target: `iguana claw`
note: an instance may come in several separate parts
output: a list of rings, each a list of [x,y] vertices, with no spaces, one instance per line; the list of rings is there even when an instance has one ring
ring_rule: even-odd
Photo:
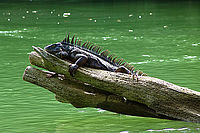
[[[74,74],[78,68],[78,65],[74,64],[70,64],[69,67],[69,72],[71,76],[74,76]]]

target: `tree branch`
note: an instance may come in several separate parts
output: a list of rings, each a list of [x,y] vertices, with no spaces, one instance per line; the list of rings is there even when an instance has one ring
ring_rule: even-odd
[[[65,92],[60,82],[59,82],[52,77],[52,81],[48,81],[51,79],[44,77],[45,74],[42,71],[37,71],[38,75],[32,81],[26,77],[34,76],[35,71],[27,75],[26,73],[30,71],[30,67],[26,69],[24,76],[24,80],[28,81],[46,88],[56,94],[58,99],[62,99],[59,101],[68,101],[76,107],[98,107],[112,111],[120,113],[135,115],[146,116],[156,117],[163,118],[172,118],[187,121],[196,122],[200,122],[200,93],[187,88],[181,87],[165,81],[156,78],[145,76],[140,77],[138,82],[132,79],[131,75],[100,70],[89,68],[79,68],[74,77],[69,76],[68,68],[69,62],[61,60],[54,56],[46,52],[40,48],[34,47],[36,52],[32,52],[29,57],[31,64],[41,67],[53,72],[64,75],[67,80],[62,80],[66,82],[64,86],[68,87],[67,91],[68,90],[73,88],[79,91],[74,91],[73,93],[69,91]],[[91,94],[87,89],[92,87],[92,94],[94,93],[98,97],[96,101],[94,95],[87,97],[85,96],[81,98],[81,95],[84,93]],[[115,99],[122,99],[123,102],[120,103],[121,100],[117,100],[117,102],[108,102],[106,99],[111,96]],[[57,84],[57,89],[53,91],[52,88],[54,86],[46,86],[53,82]],[[68,99],[70,94],[77,95],[73,100]],[[129,107],[129,103],[134,105],[130,111]],[[76,102],[80,99],[83,101],[81,104]],[[116,109],[122,106],[123,103],[124,109]],[[138,110],[134,112],[135,106],[136,105]],[[90,86],[83,87],[84,83]],[[40,77],[44,80],[39,81]],[[69,86],[73,83],[73,87]],[[128,100],[123,101],[124,98]],[[44,74],[43,76],[39,74]],[[38,80],[37,82],[34,80]]]

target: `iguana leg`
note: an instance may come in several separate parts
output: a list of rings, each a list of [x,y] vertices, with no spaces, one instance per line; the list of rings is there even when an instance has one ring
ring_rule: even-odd
[[[69,55],[68,53],[64,51],[59,51],[61,52],[56,53],[56,56],[62,59],[66,59],[70,56]]]
[[[138,75],[139,77],[139,71],[135,71],[133,75],[137,76],[136,77],[136,78],[137,83],[139,79]],[[134,78],[133,79],[134,81]]]
[[[77,59],[74,64],[70,64],[69,67],[69,71],[71,76],[73,76],[75,72],[79,67],[84,66],[85,63],[87,62],[88,58],[86,55],[81,54],[77,54],[75,58],[76,59]]]
[[[132,74],[131,73],[126,67],[122,66],[121,66],[115,70],[115,72],[119,72],[128,74]]]
[[[137,83],[139,78],[138,79],[139,74],[139,71],[134,72],[130,72],[126,67],[122,66],[119,67],[119,68],[114,71],[117,72],[123,72],[121,73],[131,74],[134,81],[136,78]]]

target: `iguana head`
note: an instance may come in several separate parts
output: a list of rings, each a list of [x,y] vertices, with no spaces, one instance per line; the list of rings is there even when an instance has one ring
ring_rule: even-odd
[[[58,57],[59,58],[63,59],[67,59],[69,55],[68,51],[69,53],[69,51],[66,46],[61,43],[55,43],[57,44],[52,44],[45,47],[44,46],[44,50]]]
[[[61,52],[63,49],[63,45],[61,43],[57,43],[55,44],[51,44],[45,47],[44,46],[44,50],[50,53],[55,55],[57,53]]]

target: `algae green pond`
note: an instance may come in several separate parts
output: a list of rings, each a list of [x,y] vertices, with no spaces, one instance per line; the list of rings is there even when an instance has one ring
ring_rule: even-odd
[[[73,0],[56,0],[1,0],[0,3],[0,100],[0,132],[5,133],[98,133],[135,133],[139,132],[143,133],[156,132],[177,132],[196,133],[200,132],[200,124],[187,122],[122,115],[94,108],[85,108],[79,109],[75,108],[70,104],[66,104],[56,101],[53,94],[42,88],[22,80],[22,76],[25,69],[30,64],[28,59],[29,53],[33,50],[32,45],[42,47],[62,40],[67,32],[77,36],[84,41],[88,40],[97,44],[123,58],[128,62],[134,65],[138,69],[142,70],[150,76],[159,78],[196,91],[200,91],[200,1],[195,0],[161,1],[157,0],[129,1],[128,0],[122,1],[116,0],[111,1]]]

